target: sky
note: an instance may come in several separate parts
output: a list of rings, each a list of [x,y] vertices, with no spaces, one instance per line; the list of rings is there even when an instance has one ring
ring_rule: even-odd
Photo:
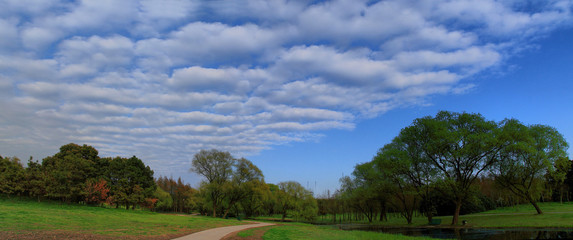
[[[299,1],[277,0],[192,1],[170,0],[104,0],[66,1],[0,0],[0,155],[39,160],[54,154],[66,143],[87,144],[96,148],[101,156],[137,156],[155,171],[155,176],[179,177],[197,187],[201,177],[189,172],[193,155],[202,149],[218,149],[253,161],[263,172],[268,183],[294,180],[318,194],[336,191],[341,176],[350,174],[356,164],[370,161],[376,152],[416,118],[435,115],[440,110],[479,113],[489,120],[517,119],[527,124],[545,124],[556,128],[569,142],[573,141],[573,94],[573,0],[528,1],[516,0],[437,0],[427,1],[393,0],[379,1],[365,0]]]

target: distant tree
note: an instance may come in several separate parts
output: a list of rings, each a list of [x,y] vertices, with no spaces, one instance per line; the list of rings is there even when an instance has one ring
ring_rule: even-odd
[[[170,194],[162,189],[161,187],[157,187],[155,192],[154,194],[154,198],[158,199],[156,206],[155,206],[157,210],[162,211],[170,211],[172,208],[173,204],[173,200]]]
[[[260,182],[260,184],[253,184],[251,189],[251,193],[246,196],[246,197],[239,201],[240,206],[244,213],[246,218],[249,218],[253,216],[258,216],[264,214],[269,214],[265,210],[265,201],[269,201],[271,197],[271,192],[268,184],[263,183],[265,182]]]
[[[208,194],[212,207],[212,213],[213,217],[217,217],[217,210],[221,206],[224,196],[224,184],[231,178],[233,169],[232,168],[235,162],[235,160],[229,152],[223,152],[213,149],[211,150],[202,150],[193,156],[191,172],[192,171],[203,176],[207,179],[207,184],[205,184],[204,189]]]
[[[559,157],[555,162],[553,168],[554,170],[549,172],[549,176],[557,189],[558,189],[559,193],[559,197],[560,203],[563,203],[563,197],[564,193],[568,191],[567,188],[565,181],[567,179],[567,175],[571,167],[571,161],[566,157]]]
[[[109,164],[108,178],[110,179],[111,191],[110,191],[117,208],[121,202],[129,209],[130,205],[134,210],[136,205],[140,205],[145,203],[145,199],[153,196],[156,187],[154,178],[153,177],[154,172],[137,157],[134,156],[130,158],[117,157],[112,159]]]
[[[31,157],[28,162],[27,167],[25,170],[25,176],[26,180],[25,181],[26,189],[30,197],[37,197],[38,202],[47,194],[46,189],[46,173],[43,168],[41,164],[36,161],[33,161]]]
[[[269,192],[264,192],[268,195],[262,197],[262,212],[267,215],[273,215],[276,213],[275,209],[278,209],[277,204],[277,199],[279,195],[279,188],[276,184],[268,183],[267,184]]]
[[[305,219],[306,220],[311,220],[315,218],[318,211],[316,201],[313,197],[311,192],[303,187],[300,183],[293,181],[288,181],[286,182],[280,182],[278,185],[279,191],[278,189],[276,201],[277,212],[281,214],[282,216],[281,220],[284,221],[286,217],[289,213],[296,217]]]
[[[229,212],[229,210],[233,207],[240,201],[254,194],[254,192],[259,186],[264,184],[264,177],[261,170],[250,161],[246,159],[242,158],[235,161],[233,168],[232,179],[224,184],[224,198],[223,205],[226,205],[223,216],[224,219]]]
[[[384,218],[386,211],[386,206],[390,200],[390,196],[394,195],[393,188],[393,183],[391,183],[387,177],[386,179],[378,167],[376,169],[374,162],[369,162],[356,165],[351,177],[344,177],[340,179],[342,186],[342,197],[346,200],[351,203],[352,207],[365,216],[369,222],[373,221],[376,214],[380,212],[382,218]]]
[[[566,150],[568,145],[564,138],[558,131],[551,127],[540,125],[525,126],[516,120],[507,120],[504,129],[504,138],[509,144],[499,154],[500,161],[498,161],[492,172],[495,175],[497,183],[509,190],[516,195],[526,200],[534,206],[538,214],[542,214],[542,211],[538,205],[536,200],[541,194],[543,190],[544,179],[544,175],[548,173],[552,174],[554,171],[553,167],[555,162],[562,158],[566,158]]]
[[[20,161],[17,157],[7,158],[9,157],[3,158],[0,155],[0,193],[3,193],[10,197],[10,195],[19,195],[24,192],[25,188],[24,182],[25,178],[25,171]]]

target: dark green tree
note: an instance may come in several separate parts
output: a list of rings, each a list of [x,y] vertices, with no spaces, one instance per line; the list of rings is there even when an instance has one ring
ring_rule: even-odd
[[[155,192],[156,185],[153,176],[154,172],[137,157],[134,156],[130,158],[125,158],[119,157],[113,158],[109,164],[108,177],[110,180],[111,190],[110,192],[116,204],[116,208],[122,202],[128,210],[130,206],[134,210],[136,205],[145,203],[145,198],[152,197]]]
[[[10,197],[10,195],[19,195],[23,193],[25,189],[25,183],[24,185],[25,177],[25,171],[20,161],[17,157],[8,158],[4,158],[0,156],[0,193],[3,193]]]
[[[37,197],[38,202],[47,194],[46,189],[46,173],[42,167],[42,165],[36,161],[33,161],[31,157],[28,162],[27,167],[25,171],[26,181],[25,179],[26,190],[30,197]]]
[[[47,174],[46,179],[46,190],[49,197],[60,199],[67,202],[81,202],[84,198],[84,191],[85,184],[88,179],[95,179],[101,177],[105,169],[96,149],[90,146],[86,145],[81,146],[76,144],[71,143],[61,147],[59,152],[52,156],[45,158],[41,164]]]

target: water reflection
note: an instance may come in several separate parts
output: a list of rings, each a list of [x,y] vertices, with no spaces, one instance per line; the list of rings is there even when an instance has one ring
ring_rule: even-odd
[[[349,225],[339,225],[339,228],[345,230],[355,230],[372,231],[411,236],[422,236],[443,239],[459,239],[476,240],[480,239],[491,240],[510,240],[533,239],[573,239],[573,228],[569,229],[556,229],[548,228],[544,229],[532,228],[516,228],[498,229],[476,228],[390,228],[377,226],[361,225],[347,224]]]

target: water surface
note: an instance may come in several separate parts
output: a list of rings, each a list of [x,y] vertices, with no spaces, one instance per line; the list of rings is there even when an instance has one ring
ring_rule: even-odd
[[[506,228],[502,229],[484,228],[438,228],[434,227],[430,228],[391,228],[379,226],[348,224],[339,225],[339,228],[345,230],[356,230],[382,232],[386,233],[407,235],[408,236],[422,236],[443,239],[492,240],[510,240],[533,239],[573,239],[573,228]]]

